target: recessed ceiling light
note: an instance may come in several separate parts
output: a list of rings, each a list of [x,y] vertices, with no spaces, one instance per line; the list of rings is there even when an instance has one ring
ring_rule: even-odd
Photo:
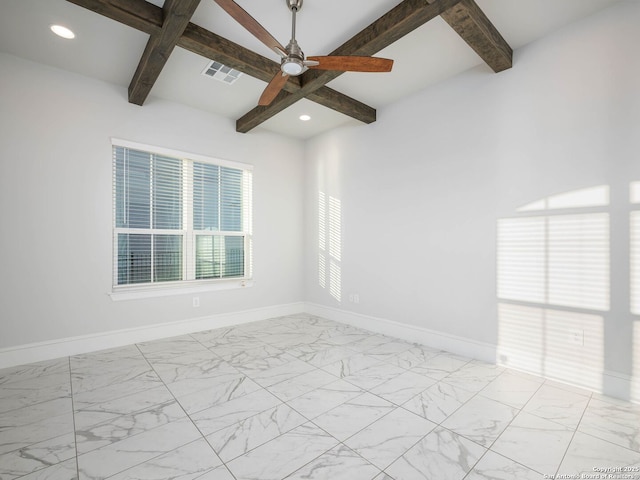
[[[52,32],[61,37],[67,39],[71,39],[75,38],[75,36],[74,32],[67,28],[63,26],[59,25],[51,25],[50,28]]]
[[[299,119],[302,121],[308,121],[312,118],[309,115],[305,114],[301,115],[300,115]]]

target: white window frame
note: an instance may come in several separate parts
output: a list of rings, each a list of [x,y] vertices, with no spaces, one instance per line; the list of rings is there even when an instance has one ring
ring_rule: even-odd
[[[253,286],[252,273],[252,177],[253,165],[210,157],[202,155],[115,138],[111,138],[111,151],[116,147],[122,147],[183,160],[183,187],[189,200],[183,202],[183,229],[179,230],[126,228],[116,227],[116,211],[115,196],[112,200],[113,215],[112,222],[112,288],[108,295],[115,301],[183,294],[189,294],[217,290],[224,290],[249,287]],[[188,180],[192,171],[194,162],[203,163],[246,171],[244,196],[247,203],[246,210],[248,214],[243,220],[243,230],[239,232],[215,231],[194,231],[193,226],[193,200],[192,183]],[[117,285],[118,271],[118,234],[129,233],[180,235],[183,237],[183,280],[140,284]],[[196,239],[198,235],[225,236],[244,236],[244,273],[242,277],[204,279],[195,279],[195,257]],[[194,264],[189,268],[190,260]]]

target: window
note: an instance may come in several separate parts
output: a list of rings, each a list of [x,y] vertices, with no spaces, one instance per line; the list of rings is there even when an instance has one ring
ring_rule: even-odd
[[[225,279],[251,278],[251,188],[252,174],[250,166],[229,162],[224,162],[168,150],[130,144],[122,141],[114,141],[113,151],[114,265],[114,289],[208,282]]]

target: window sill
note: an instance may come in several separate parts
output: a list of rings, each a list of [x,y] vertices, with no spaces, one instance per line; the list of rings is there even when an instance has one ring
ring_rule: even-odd
[[[108,294],[113,301],[133,300],[138,299],[160,297],[179,295],[189,295],[198,293],[245,288],[252,287],[254,282],[250,279],[236,279],[206,283],[183,285],[178,285],[133,287],[122,289],[116,289]]]

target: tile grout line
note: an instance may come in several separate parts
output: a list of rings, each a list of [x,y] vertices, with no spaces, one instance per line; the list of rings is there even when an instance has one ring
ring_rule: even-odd
[[[286,401],[282,400],[278,395],[268,390],[268,387],[265,387],[258,383],[261,389],[272,395],[280,401],[280,405],[285,405],[297,414],[307,421],[302,424],[297,426],[285,432],[280,433],[280,434],[273,438],[268,440],[263,443],[252,448],[244,452],[244,453],[233,458],[229,461],[232,461],[243,456],[252,451],[266,444],[271,441],[273,441],[283,436],[302,425],[309,423],[313,424],[317,428],[325,432],[329,436],[334,439],[337,443],[336,445],[343,444],[340,441],[328,432],[319,426],[311,419],[304,415],[294,408]],[[315,460],[325,454],[332,449],[336,447],[335,446],[321,453],[299,468],[289,474],[285,478],[289,477],[302,468]],[[302,373],[292,378],[296,378],[314,371],[325,371],[318,367],[314,366],[314,370],[307,372]],[[285,349],[266,342],[265,341],[265,345],[271,346],[278,349],[284,351],[282,352],[287,353]],[[248,418],[252,418],[270,409],[267,409],[243,420],[247,420]],[[287,379],[270,386],[278,385],[277,384],[285,382],[292,379]],[[196,341],[210,350],[209,348],[204,345],[196,339]],[[224,460],[220,459],[225,465],[226,467],[226,463]],[[249,376],[243,373],[247,378],[251,378]],[[208,444],[209,443],[205,436],[203,435]],[[242,422],[237,422],[232,425],[243,422]],[[226,468],[234,475],[233,474],[230,469]],[[198,431],[202,434],[202,433],[198,428]],[[275,409],[277,407],[270,407]],[[291,332],[294,332],[293,328]],[[340,380],[337,377],[336,380]],[[227,426],[223,428],[228,428]],[[328,372],[330,375],[333,375]],[[300,396],[305,395],[301,394]],[[371,462],[366,461],[369,463]],[[214,353],[216,352],[211,352]],[[299,360],[302,361],[304,360]],[[309,362],[304,362],[307,363]],[[297,398],[299,397],[294,397]],[[185,413],[186,415],[186,410]],[[235,474],[234,477],[235,479]]]
[[[524,465],[517,461],[501,453],[491,450],[492,448],[502,435],[512,424],[519,415],[523,412],[527,413],[529,412],[525,412],[525,408],[544,384],[542,381],[538,387],[531,395],[528,400],[524,403],[520,409],[518,409],[518,412],[507,425],[498,436],[487,449],[487,451],[491,451],[496,454],[500,455],[505,458],[515,463],[522,465],[526,468],[535,472],[541,475],[545,474],[536,470],[528,466]]]
[[[207,439],[207,438],[193,420],[190,415],[185,409],[178,399],[167,385],[162,377],[158,373],[152,364],[136,343],[136,347],[154,372],[158,377],[164,386],[182,410],[191,423],[199,433],[201,437],[207,444],[211,450],[222,463],[232,477],[236,480],[236,477],[228,466],[226,462],[221,458]],[[212,351],[204,345],[197,339],[194,340],[207,349],[207,351]],[[214,352],[211,352],[224,362],[226,361]],[[207,474],[209,472],[204,472],[202,476]],[[188,336],[193,338],[191,334]],[[214,467],[213,470],[219,467]]]
[[[473,360],[471,359],[456,369],[448,373],[447,377],[444,377],[439,380],[437,380],[432,377],[414,372],[410,369],[399,366],[407,372],[411,372],[425,377],[435,381],[435,383],[425,388],[405,402],[401,405],[391,402],[383,397],[370,391],[372,389],[361,389],[365,392],[378,397],[379,398],[390,403],[396,407],[395,409],[379,418],[375,420],[350,436],[347,439],[351,438],[360,433],[373,424],[400,408],[407,412],[418,416],[436,425],[431,430],[421,437],[409,447],[400,455],[394,459],[391,463],[381,470],[385,475],[390,476],[385,470],[395,463],[399,459],[402,457],[410,450],[423,440],[429,435],[438,427],[439,427],[455,434],[456,435],[460,435],[440,425],[448,418],[461,408],[473,398],[478,395],[479,392],[474,393],[468,400],[464,402],[455,410],[445,418],[442,422],[438,423],[421,416],[405,408],[404,409],[404,404],[408,403],[411,399],[416,397],[420,395],[430,388],[446,379],[449,375],[459,370],[470,363]],[[384,364],[398,366],[385,360],[381,360],[379,364]],[[425,364],[430,360],[438,355],[434,356],[415,366],[419,366]],[[377,385],[371,388],[376,388],[394,379],[390,379]],[[395,358],[399,354],[405,352],[398,352],[400,353],[391,356],[391,358]],[[362,388],[357,385],[351,384],[358,388]],[[366,355],[367,350],[361,353]],[[473,442],[477,444],[477,442],[472,441],[474,440],[466,439]],[[365,459],[369,464],[370,463],[365,457]],[[370,350],[377,347],[372,347]],[[347,380],[348,383],[352,383],[350,382]],[[348,445],[344,444],[349,448]],[[340,442],[343,444],[345,442]],[[359,452],[353,450],[357,453]],[[373,465],[377,468],[379,467]],[[472,467],[470,471],[474,468]],[[485,386],[483,389],[487,387]]]
[[[401,405],[399,405],[393,402],[391,402],[383,397],[372,392],[371,393],[371,389],[365,389],[348,381],[349,380],[345,380],[346,382],[351,384],[358,388],[360,388],[362,392],[362,393],[353,398],[358,398],[356,397],[363,395],[361,394],[367,393],[371,395],[373,395],[389,403],[395,407],[393,410],[387,413],[381,417],[376,419],[348,437],[348,438],[343,441],[341,441],[337,439],[332,435],[314,422],[310,419],[309,421],[328,434],[338,441],[340,445],[341,444],[353,451],[370,464],[379,469],[383,474],[388,475],[385,471],[386,468],[388,468],[411,449],[412,448],[419,443],[427,436],[433,432],[437,427],[440,427],[444,429],[457,435],[460,435],[454,432],[453,432],[440,424],[443,422],[437,423],[425,418],[425,420],[429,421],[435,425],[431,430],[421,437],[408,448],[403,453],[397,457],[388,465],[383,469],[381,469],[375,465],[374,465],[368,460],[360,455],[357,451],[352,449],[346,444],[344,442],[350,438],[351,438],[357,435],[362,432],[367,428],[375,423],[379,421],[383,418],[389,415],[398,409],[401,408],[405,411],[406,411],[412,414],[417,415],[417,414],[408,410]],[[469,401],[473,398],[478,395],[479,392],[477,392],[465,402],[460,405],[457,409],[448,416],[446,417],[448,418],[459,409],[463,406]],[[413,397],[412,398],[419,395],[428,389],[432,387],[431,386],[435,385],[441,381],[445,379],[444,378],[440,380],[438,380],[432,385],[424,389]],[[346,403],[348,403],[348,401],[347,401],[327,411],[322,414],[327,413],[337,408],[338,408]],[[457,369],[448,373],[450,374],[458,370],[471,362],[471,360],[468,361],[468,362],[462,365]],[[381,364],[385,363],[383,364],[395,365],[388,362],[384,360],[383,360],[379,363]],[[387,382],[386,381],[371,387],[375,388]],[[466,440],[472,441],[472,442],[477,444],[478,443],[472,440],[468,439]],[[420,364],[427,363],[428,359],[423,362]],[[403,369],[407,371],[411,371],[408,369]],[[430,377],[426,377],[434,380],[436,380]],[[366,351],[362,353],[366,355]],[[391,380],[387,380],[389,381],[393,380],[392,378]],[[406,404],[409,400],[405,402]],[[459,436],[463,437],[462,435]],[[371,347],[374,348],[376,347]],[[358,372],[353,372],[356,373]]]
[[[71,364],[71,356],[68,357],[69,373],[70,390],[71,400],[72,420],[73,424],[73,433],[75,453],[75,461],[77,478],[80,479],[80,473],[78,457],[77,436],[75,402],[74,398],[73,381],[73,374]]]
[[[557,478],[558,473],[564,461],[568,451],[572,444],[576,434],[578,432],[578,428],[592,400],[592,395],[590,395],[588,401],[572,434],[570,441],[569,441],[560,461],[554,475],[554,478]]]
[[[301,469],[317,460],[320,457],[337,447],[344,447],[355,453],[359,457],[374,467],[385,474],[384,470],[374,465],[368,460],[355,450],[351,448],[345,443],[351,438],[361,433],[372,425],[390,415],[399,408],[414,414],[416,413],[407,410],[404,406],[410,399],[399,405],[371,391],[390,381],[393,381],[394,377],[386,380],[370,388],[363,388],[348,381],[341,377],[337,377],[323,368],[327,366],[316,366],[293,355],[298,360],[314,368],[310,371],[301,373],[270,386],[266,387],[256,382],[259,388],[256,392],[263,391],[273,396],[282,403],[276,406],[285,405],[317,428],[325,433],[336,442],[336,445],[318,455],[304,465],[287,475],[286,479]],[[284,397],[270,391],[269,388],[306,375],[320,371],[325,372],[336,378],[331,383],[342,380],[357,388],[359,391],[354,399],[366,393],[374,396],[390,404],[393,408],[388,412],[377,418],[346,438],[345,440],[341,441],[324,429],[318,426],[313,420],[302,414],[288,403],[294,400],[321,387],[314,388],[308,392],[298,395],[290,400],[283,400]],[[560,388],[550,384],[548,379],[544,379],[537,387],[523,405],[519,408],[504,403],[499,400],[495,400],[482,394],[489,386],[493,382],[504,375],[507,369],[503,369],[498,375],[477,391],[468,391],[473,394],[464,402],[449,414],[439,423],[433,422],[436,426],[432,428],[429,432],[422,436],[408,448],[404,449],[403,453],[393,460],[386,468],[387,468],[413,448],[437,428],[441,428],[445,430],[483,447],[485,450],[478,459],[464,476],[465,479],[472,473],[477,465],[487,454],[490,449],[495,454],[535,472],[535,470],[512,459],[507,456],[494,451],[492,449],[501,436],[513,423],[518,416],[523,412],[531,415],[537,418],[548,421],[568,429],[571,428],[553,419],[542,417],[532,412],[525,412],[525,408],[529,405],[544,386]],[[512,408],[516,411],[515,415],[506,425],[488,447],[486,447],[467,437],[442,426],[449,418],[478,396]],[[138,344],[132,344],[136,347],[136,352],[140,354],[159,380],[158,386],[163,385],[164,387],[198,432],[201,438],[188,442],[181,446],[168,451],[134,465],[126,468],[120,472],[113,473],[110,477],[121,473],[155,459],[190,444],[204,439],[208,446],[217,454],[206,437],[177,398],[169,388],[167,383],[159,376],[154,366],[144,353]],[[73,386],[73,371],[71,367],[72,359],[70,356],[65,358],[69,369],[70,392],[74,438],[76,473],[79,475],[78,447],[76,427],[75,396]],[[560,471],[561,466],[566,459],[570,448],[574,441],[579,428],[583,421],[587,411],[595,399],[592,393],[588,395],[582,395],[588,400],[572,433],[569,441],[556,470],[555,475]],[[440,383],[448,384],[446,380],[454,373],[471,364],[473,360],[469,360],[455,370],[447,373],[447,376],[438,380],[417,372],[412,372],[427,378],[435,381],[435,383],[423,389],[411,398],[413,398],[420,395],[430,388]],[[350,348],[354,342],[346,344],[333,345],[319,350],[315,353],[322,352],[335,348],[343,348],[354,351],[354,355],[345,358],[357,355],[367,355],[367,352],[376,348],[378,346],[373,346],[363,351],[354,350]],[[379,361],[378,366],[387,365],[398,367],[407,372],[411,372],[413,368],[406,368],[391,361],[406,350]],[[280,323],[276,324],[291,330],[291,334],[305,335],[304,322],[301,321],[299,326],[297,322],[295,328],[286,323]],[[269,439],[236,457],[234,459],[238,458],[269,442],[281,437],[288,433],[294,429],[290,429],[285,432],[279,433],[276,437]],[[192,334],[188,334],[190,338],[224,362],[228,363],[210,348],[205,345]],[[257,330],[247,329],[247,336],[258,339],[260,332],[264,333],[265,329],[268,325]],[[320,339],[322,334],[335,328],[331,326],[325,326],[317,336],[315,331],[309,334]],[[270,343],[263,342],[265,346],[270,346],[286,353],[290,350],[290,347],[277,346]],[[316,418],[348,403],[351,400],[347,400],[323,413],[314,417]],[[595,435],[585,434],[590,437],[600,440],[612,445],[619,446],[616,443],[600,438]],[[282,345],[287,340],[286,336],[280,339],[274,336],[273,341]],[[220,467],[215,467],[210,470],[202,472],[197,478],[202,477]],[[235,478],[234,474],[228,469],[227,463],[218,457],[224,467]],[[239,370],[240,375],[249,379],[253,378]],[[419,364],[422,365],[428,363],[433,357]],[[267,409],[262,412],[257,413],[247,418],[251,418],[268,410]],[[375,334],[362,329],[358,329],[371,335]],[[634,452],[634,450],[623,447],[621,448]],[[287,332],[281,332],[285,336],[290,334]],[[242,398],[245,394],[235,398]],[[229,364],[236,370],[235,366]],[[427,417],[422,417],[426,419],[430,421]],[[401,338],[396,340],[403,341]]]
[[[278,395],[269,391],[267,387],[261,387],[266,391],[282,401],[282,403],[295,412],[303,418],[308,421],[304,423],[310,423],[314,425],[318,429],[323,431],[337,442],[336,445],[325,451],[321,453],[317,456],[312,459],[304,465],[292,472],[286,477],[293,475],[297,471],[316,460],[323,455],[324,455],[329,451],[333,449],[338,445],[343,445],[347,448],[355,453],[362,458],[369,464],[380,471],[375,475],[377,476],[382,470],[374,465],[369,461],[353,450],[345,444],[323,428],[318,425],[311,419],[297,410],[289,404],[290,399],[289,401],[285,401],[281,399]],[[274,438],[267,441],[262,444],[257,446],[252,449],[247,451],[243,455],[255,449],[288,433],[298,427],[294,427],[294,428],[282,433]],[[307,374],[313,371],[324,371],[329,374],[335,377],[336,376],[328,372],[320,367],[310,364],[315,369],[308,372],[303,373],[292,378],[296,378]],[[359,393],[355,398],[362,395],[366,393],[373,395],[371,392],[356,385],[352,384],[361,391]],[[379,417],[373,421],[365,426],[360,430],[349,437],[353,436],[359,433],[366,428],[380,419]],[[323,413],[322,415],[330,411],[343,405],[349,401],[349,400]],[[326,348],[333,348],[342,347],[345,345],[336,345]],[[277,348],[286,352],[286,350],[279,346],[271,345]],[[271,386],[273,386],[285,382],[292,379],[288,379]],[[382,399],[394,406],[393,402],[389,402],[385,399]],[[336,381],[344,379],[336,377]],[[294,399],[304,395],[304,393],[294,398]],[[391,413],[390,412],[382,416],[381,418]],[[241,455],[238,456],[233,459],[243,456]],[[322,349],[319,351],[323,351],[327,349]],[[299,360],[304,362],[304,360],[297,359]],[[382,360],[380,363],[384,363]]]
[[[258,383],[261,389],[272,395],[280,401],[281,401],[281,405],[285,405],[293,411],[295,412],[303,418],[307,420],[307,422],[302,423],[311,423],[315,426],[321,430],[325,431],[325,433],[333,438],[339,445],[341,442],[328,432],[327,432],[323,429],[317,425],[310,419],[296,410],[291,406],[289,404],[287,401],[283,401],[277,394],[273,393],[268,390],[268,387],[265,387]],[[231,461],[244,455],[264,445],[269,442],[274,440],[285,435],[291,431],[299,427],[295,427],[291,429],[281,433],[275,437],[266,441],[259,445],[257,445],[251,449],[238,456],[234,457]],[[313,365],[309,364],[313,367],[313,370],[308,371],[310,372],[305,372],[291,378],[296,378],[314,371],[321,371],[322,369]],[[209,443],[206,437],[202,433],[200,429],[195,424],[187,412],[185,410],[185,413],[187,416],[196,427],[207,443]],[[286,351],[284,348],[266,342],[262,342],[267,346],[271,346],[286,353]],[[196,338],[192,337],[193,339],[204,347],[208,349],[207,350],[211,351],[211,349],[205,345]],[[270,409],[265,410],[243,420],[243,421],[254,417],[269,410]],[[326,453],[329,449],[311,460],[306,465]],[[281,382],[279,382],[273,385],[270,386],[272,386],[276,385],[280,383],[283,383],[292,379],[286,379]],[[230,471],[227,466],[225,461],[221,459],[220,459],[228,470]],[[242,372],[238,372],[244,375],[248,378],[252,378]],[[302,361],[305,363],[309,363],[304,361],[297,358],[296,357],[297,360]],[[212,353],[219,357],[219,355],[215,354],[216,353],[212,351]],[[296,333],[296,331],[292,329],[292,333]],[[288,328],[290,328],[286,325],[282,324],[281,325],[285,326]],[[176,400],[179,404],[179,402],[176,397]],[[235,422],[237,423],[235,424],[243,422],[242,421],[240,422]],[[270,407],[273,408],[279,407],[277,406],[275,407]],[[304,465],[301,467],[300,468],[304,468]],[[295,473],[295,471],[290,474],[290,475],[294,473]],[[150,368],[153,368],[152,364]],[[299,470],[298,468],[296,471]],[[338,380],[337,377],[336,380]],[[182,404],[181,407],[182,409]],[[228,427],[223,427],[226,428]],[[331,447],[334,448],[336,447]]]
[[[163,385],[169,393],[174,399],[176,403],[184,413],[186,418],[188,418],[191,423],[198,432],[203,440],[204,440],[212,451],[225,467],[227,471],[231,474],[234,479],[236,479],[235,475],[231,471],[223,460],[219,456],[200,429],[196,424],[180,402],[170,389],[162,378],[155,369],[153,365],[141,350],[138,344],[134,344],[137,349]],[[135,465],[136,466],[140,465],[166,454],[170,452],[165,452],[151,459],[144,461],[139,464]],[[199,476],[200,477],[214,470],[219,467],[215,467]],[[176,448],[181,448],[182,446],[187,445],[200,439],[197,439]],[[129,467],[128,469],[122,470],[125,471],[134,467]],[[190,338],[191,334],[189,334]]]
[[[488,446],[483,454],[465,476],[462,480],[466,479],[474,470],[474,469],[478,464],[487,454],[489,452],[499,455],[511,461],[512,462],[522,466],[527,469],[535,472],[543,476],[544,474],[505,455],[495,451],[492,448],[501,436],[509,427],[518,416],[520,413],[524,412],[525,407],[542,387],[544,383],[542,382],[520,409],[487,397],[483,397],[514,409],[518,411],[514,416],[507,424],[494,441]],[[490,385],[491,382],[484,387],[484,388],[477,392],[477,396]],[[504,370],[496,379],[503,375],[505,372]]]
[[[474,464],[464,477],[463,480],[467,478],[478,464],[487,454],[490,451],[503,457],[530,470],[540,474],[541,473],[507,456],[491,450],[500,437],[509,427],[518,416],[519,414],[523,412],[525,407],[531,400],[544,384],[544,382],[540,384],[536,390],[531,395],[525,404],[519,409],[510,405],[492,399],[488,397],[484,397],[480,393],[484,390],[494,381],[503,375],[506,370],[503,370],[498,376],[486,385],[473,396],[472,399],[480,395],[480,396],[517,410],[518,411],[499,434],[496,439],[492,441],[490,445],[486,447],[482,445],[486,450]],[[474,441],[461,434],[457,434],[462,436],[468,440]],[[448,418],[456,412],[454,412],[446,418]]]
[[[450,430],[443,426],[442,425],[445,421],[453,415],[465,405],[469,403],[472,399],[479,396],[483,398],[488,398],[480,395],[482,391],[486,389],[491,383],[503,375],[504,375],[504,369],[502,372],[488,383],[483,388],[478,391],[466,402],[444,419],[439,426],[451,432],[477,444],[486,449],[464,476],[462,480],[466,479],[474,470],[475,468],[491,449],[491,448],[495,443],[500,436],[508,427],[511,423],[516,418],[517,414],[511,420],[500,433],[496,439],[488,446],[481,445],[469,438],[461,434],[458,434],[452,430]],[[471,362],[468,362],[466,365]],[[514,408],[508,405],[507,406]],[[501,402],[497,402],[503,404]]]

